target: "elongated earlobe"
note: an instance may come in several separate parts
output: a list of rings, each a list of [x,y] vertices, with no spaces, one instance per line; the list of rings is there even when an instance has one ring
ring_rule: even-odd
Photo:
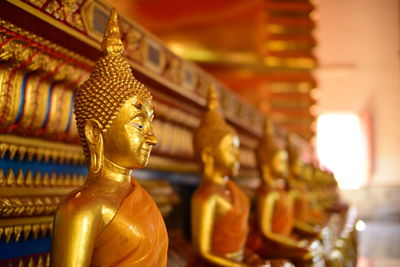
[[[207,147],[201,152],[201,158],[205,176],[209,178],[213,177],[214,173],[214,160],[211,154],[211,148]]]
[[[93,173],[98,173],[102,164],[103,160],[103,137],[101,131],[100,125],[97,120],[91,119],[86,122],[85,127],[85,135],[87,140],[90,153],[90,172]]]

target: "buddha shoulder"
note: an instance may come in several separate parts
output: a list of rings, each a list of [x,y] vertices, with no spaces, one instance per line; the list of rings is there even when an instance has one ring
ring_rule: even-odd
[[[205,184],[201,184],[195,192],[194,194],[194,198],[196,198],[199,200],[207,201],[213,198],[217,198],[222,195],[225,189],[219,185],[218,184],[210,183],[203,183]]]
[[[227,192],[226,188],[224,188],[219,185],[210,183],[210,184],[201,185],[196,191],[194,195],[192,200],[193,204],[202,205],[209,205],[217,207],[224,207],[224,210],[230,208],[231,206],[229,195]]]
[[[103,212],[111,204],[106,199],[99,197],[97,193],[90,188],[85,186],[81,186],[67,195],[65,199],[62,200],[58,208],[57,215],[58,219],[65,221],[74,220],[80,221],[81,220],[89,220],[93,222],[93,223],[98,222],[100,226],[105,224],[105,220]]]

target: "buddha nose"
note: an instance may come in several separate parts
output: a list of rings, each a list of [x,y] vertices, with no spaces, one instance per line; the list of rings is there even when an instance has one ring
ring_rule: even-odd
[[[152,129],[148,134],[147,133],[146,140],[147,144],[154,146],[157,144],[157,139]]]

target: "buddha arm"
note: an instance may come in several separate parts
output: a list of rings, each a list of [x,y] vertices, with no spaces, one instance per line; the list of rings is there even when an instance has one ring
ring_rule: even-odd
[[[302,207],[299,208],[302,210],[301,218],[298,218],[298,216],[295,216],[294,225],[295,228],[301,232],[307,235],[318,235],[318,231],[317,228],[305,221],[305,219],[308,214],[308,208],[307,206],[302,204]],[[295,203],[299,201],[299,193],[294,190],[293,189],[290,193],[290,194],[293,199]],[[295,207],[298,208],[300,207]]]
[[[272,232],[272,226],[274,207],[277,198],[277,194],[272,193],[264,197],[260,202],[259,212],[260,216],[258,216],[259,222],[263,235],[270,239],[283,245],[288,247],[303,248],[298,241],[292,238],[276,233]]]
[[[93,250],[95,238],[100,228],[101,218],[97,218],[96,214],[101,214],[101,212],[96,212],[98,207],[81,206],[76,199],[69,199],[69,200],[61,204],[55,217],[55,218],[52,246],[51,267],[85,267],[90,266]]]
[[[309,235],[313,235],[317,236],[319,234],[317,228],[307,223],[297,220],[295,220],[294,224],[295,228],[301,232],[306,234]]]
[[[197,250],[201,257],[205,259],[209,262],[217,266],[236,267],[247,267],[248,265],[217,255],[213,254],[211,250],[211,245],[212,235],[217,233],[213,233],[213,224],[214,224],[217,206],[217,200],[216,196],[212,196],[207,199],[201,202],[194,202],[193,209],[192,224],[193,222],[193,240],[196,251]]]

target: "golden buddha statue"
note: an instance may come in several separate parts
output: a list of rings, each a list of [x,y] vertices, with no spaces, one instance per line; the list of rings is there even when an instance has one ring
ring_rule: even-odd
[[[192,198],[192,219],[192,241],[196,257],[188,266],[270,266],[268,262],[263,261],[255,254],[245,248],[246,241],[249,229],[248,222],[250,203],[245,194],[229,178],[237,175],[239,170],[239,139],[235,130],[226,123],[218,110],[219,104],[214,87],[210,87],[208,97],[208,111],[203,114],[199,128],[194,132],[194,147],[195,153],[201,164],[203,174],[200,186],[196,190]]]
[[[327,214],[325,213],[326,207],[325,202],[323,198],[327,193],[324,186],[320,182],[321,170],[309,163],[307,164],[303,164],[302,170],[302,174],[300,177],[300,182],[305,190],[307,191],[309,204],[310,222],[315,225],[323,225],[327,220]]]
[[[318,200],[320,204],[321,208],[326,213],[343,213],[350,207],[345,203],[340,200],[337,181],[332,173],[326,170],[314,167],[314,186]]]
[[[287,152],[284,148],[284,143],[275,136],[275,129],[272,121],[267,120],[263,138],[260,143],[256,152],[259,170],[261,174],[262,182],[256,197],[256,215],[253,228],[248,241],[248,246],[261,256],[265,258],[275,258],[279,257],[289,259],[297,265],[312,260],[313,249],[309,246],[309,242],[294,235],[294,200],[286,182],[288,174],[288,157]]]
[[[131,170],[141,168],[146,165],[152,148],[157,142],[152,130],[153,109],[151,96],[147,88],[133,77],[129,65],[122,56],[123,48],[118,27],[116,10],[112,9],[102,45],[104,56],[98,60],[90,77],[76,90],[74,109],[80,139],[89,169],[86,183],[69,194],[62,202],[58,208],[55,219],[52,248],[51,267],[118,266],[166,266],[168,245],[168,238],[166,228],[161,213],[152,199],[131,175]]]
[[[304,182],[304,166],[305,166],[295,145],[292,136],[289,136],[287,141],[288,149],[289,173],[288,180],[289,185],[291,189],[291,193],[294,199],[295,207],[294,206],[295,214],[295,218],[294,222],[295,228],[303,234],[312,237],[318,237],[320,232],[321,228],[319,224],[319,216],[314,216],[313,214],[310,196],[306,185]]]

